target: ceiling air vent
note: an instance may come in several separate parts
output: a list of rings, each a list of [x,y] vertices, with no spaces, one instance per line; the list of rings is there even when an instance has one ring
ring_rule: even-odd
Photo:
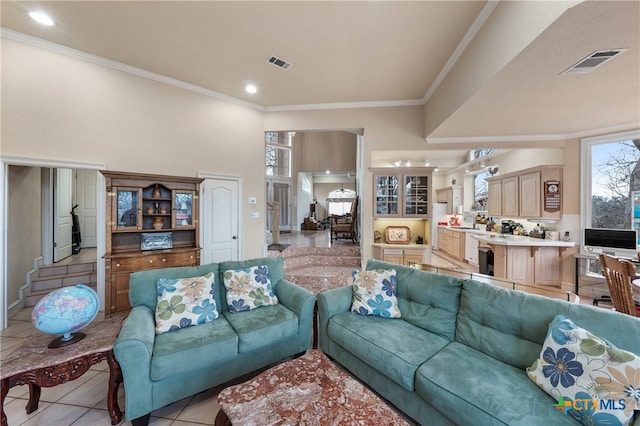
[[[287,70],[292,66],[292,64],[287,62],[284,60],[275,56],[270,56],[267,60],[269,63],[277,67],[282,69]]]
[[[602,50],[594,52],[571,67],[560,74],[583,74],[589,72],[598,66],[606,62],[621,53],[628,49],[611,49],[609,50]]]

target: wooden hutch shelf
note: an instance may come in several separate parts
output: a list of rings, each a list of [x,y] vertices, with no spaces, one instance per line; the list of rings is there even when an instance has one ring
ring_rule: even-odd
[[[200,264],[199,219],[199,198],[201,178],[180,177],[107,171],[101,171],[106,181],[106,215],[107,219],[105,265],[105,314],[130,310],[129,297],[129,277],[131,273],[143,270],[175,266],[194,266]]]

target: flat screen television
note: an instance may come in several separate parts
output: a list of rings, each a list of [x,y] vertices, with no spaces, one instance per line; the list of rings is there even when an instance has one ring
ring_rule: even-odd
[[[637,231],[629,229],[604,229],[586,228],[584,231],[584,240],[583,238],[585,252],[596,254],[604,253],[620,257],[637,258],[637,253],[638,249],[637,242]]]

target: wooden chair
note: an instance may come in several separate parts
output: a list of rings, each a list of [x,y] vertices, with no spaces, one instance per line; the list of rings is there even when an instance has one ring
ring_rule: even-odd
[[[357,235],[356,230],[357,216],[358,198],[355,198],[351,205],[350,212],[345,215],[339,216],[332,216],[331,221],[331,228],[330,232],[331,236],[331,243],[335,239],[339,239],[341,234],[345,238],[350,238],[355,244],[357,241]]]
[[[631,281],[632,277],[636,274],[635,266],[629,261],[621,261],[614,257],[604,254],[600,254],[600,260],[608,286],[612,302],[616,311],[638,317],[640,316],[640,307],[636,307],[633,297],[633,291]]]

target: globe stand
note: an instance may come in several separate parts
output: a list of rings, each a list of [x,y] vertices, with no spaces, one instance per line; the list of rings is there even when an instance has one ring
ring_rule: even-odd
[[[77,332],[77,333],[61,336],[55,339],[48,344],[48,348],[58,348],[67,346],[76,343],[80,341],[86,337],[86,333]]]

